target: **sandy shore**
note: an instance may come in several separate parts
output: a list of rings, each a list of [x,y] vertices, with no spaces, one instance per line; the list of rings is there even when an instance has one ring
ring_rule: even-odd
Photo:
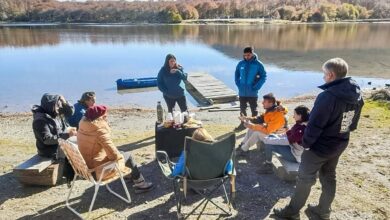
[[[338,168],[338,182],[337,195],[334,202],[332,219],[388,219],[390,215],[390,152],[390,126],[390,111],[388,107],[382,106],[375,102],[367,101],[363,111],[358,130],[352,134],[350,144],[340,161]],[[95,204],[95,210],[89,218],[110,219],[176,219],[176,210],[171,183],[163,177],[154,158],[154,123],[156,119],[155,111],[148,109],[110,109],[109,121],[112,127],[114,142],[120,150],[131,151],[136,160],[141,166],[141,170],[147,179],[153,181],[156,187],[153,191],[142,195],[135,194],[129,185],[130,192],[133,201],[129,206],[108,194],[107,190],[101,190]],[[12,168],[36,153],[31,125],[33,116],[29,113],[14,114],[0,115],[0,125],[3,131],[0,135],[0,219],[53,219],[58,218],[75,219],[74,215],[66,209],[64,203],[68,190],[65,184],[49,188],[43,187],[30,187],[21,185],[12,177]],[[237,164],[238,172],[237,182],[238,194],[234,213],[231,219],[268,219],[273,207],[282,206],[288,202],[288,196],[292,194],[295,184],[281,181],[274,175],[261,175],[256,173],[262,157],[258,149],[253,148],[249,159],[240,159]],[[215,137],[219,136],[231,131],[238,125],[237,112],[219,112],[211,113],[194,109],[197,118],[201,120],[208,131]],[[76,202],[81,205],[80,210],[85,213],[93,193],[88,182],[84,181],[77,181],[78,187],[75,192]],[[300,104],[304,104],[311,108],[314,100],[314,96],[302,96],[283,102],[290,110],[290,117],[293,108]],[[221,219],[218,210],[209,205],[205,211],[210,215],[205,215],[200,219]],[[317,182],[312,191],[309,202],[317,202],[320,192],[320,186]],[[187,203],[193,207],[201,198],[192,194]],[[245,133],[237,133],[238,143]],[[218,194],[217,200],[222,201],[222,192]],[[114,184],[114,188],[120,189],[120,184]],[[302,210],[302,220],[307,218]],[[189,219],[196,219],[196,214]],[[190,210],[185,207],[184,212]]]

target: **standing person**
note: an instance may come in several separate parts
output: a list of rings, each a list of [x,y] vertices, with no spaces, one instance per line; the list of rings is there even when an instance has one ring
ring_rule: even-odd
[[[348,65],[342,58],[334,58],[325,62],[323,66],[324,78],[325,84],[319,87],[324,91],[317,96],[314,106],[311,112],[308,124],[304,134],[302,142],[305,149],[301,157],[301,162],[295,191],[291,198],[290,204],[283,208],[275,208],[274,212],[276,216],[285,218],[296,219],[300,218],[300,210],[305,204],[311,190],[311,186],[315,184],[316,180],[316,173],[319,172],[319,177],[322,187],[322,191],[318,205],[308,205],[308,210],[322,219],[330,219],[331,205],[334,199],[336,190],[336,169],[340,156],[348,145],[350,132],[356,130],[362,107],[364,103],[360,89],[356,82],[349,77],[346,77],[348,70]]]
[[[98,166],[110,161],[117,161],[119,169],[123,170],[128,169],[125,167],[131,168],[131,178],[134,183],[133,187],[136,193],[141,193],[149,191],[153,188],[153,184],[146,181],[140,172],[137,165],[129,152],[120,152],[113,143],[111,137],[111,129],[107,121],[107,106],[95,105],[88,108],[84,116],[80,122],[80,126],[77,135],[77,140],[79,149],[89,169],[93,169],[96,170],[96,176],[98,180],[102,172],[102,168]],[[111,172],[106,172],[102,178],[102,180],[106,180],[116,174],[115,169]]]
[[[187,106],[186,99],[184,93],[185,87],[183,81],[187,79],[187,73],[183,72],[183,67],[176,62],[176,58],[173,54],[168,54],[165,59],[164,65],[161,68],[158,74],[157,80],[158,88],[162,92],[168,108],[168,112],[172,112],[174,107],[177,102],[179,106],[182,113],[187,111]]]
[[[80,100],[75,104],[74,105],[74,114],[69,117],[66,117],[67,120],[70,126],[75,127],[78,129],[80,120],[84,115],[87,109],[87,108],[91,107],[95,104],[96,100],[96,97],[95,92],[86,92],[84,93],[83,93]]]
[[[247,108],[247,103],[249,103],[252,115],[252,117],[257,116],[258,113],[257,108],[258,92],[265,82],[266,80],[266,72],[262,63],[258,59],[257,54],[254,53],[253,47],[245,47],[243,53],[243,60],[239,62],[236,68],[235,75],[235,83],[239,90],[240,112],[240,116],[247,116],[246,110]],[[239,123],[241,124],[236,128],[237,131],[246,129],[243,123]]]

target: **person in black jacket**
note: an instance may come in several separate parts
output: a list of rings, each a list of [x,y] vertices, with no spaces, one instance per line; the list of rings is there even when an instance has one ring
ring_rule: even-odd
[[[329,219],[331,211],[331,204],[334,200],[336,188],[336,169],[340,156],[348,145],[350,132],[355,130],[357,127],[362,107],[364,103],[360,89],[356,82],[346,75],[348,71],[348,65],[342,58],[333,58],[324,63],[323,67],[325,84],[319,87],[324,90],[317,97],[310,115],[309,121],[303,137],[302,143],[305,150],[302,155],[295,191],[289,204],[285,208],[274,209],[275,216],[292,219],[300,219],[299,211],[305,204],[311,190],[311,186],[315,184],[317,171],[319,173],[319,177],[322,187],[322,191],[318,205],[308,205],[308,211],[318,216],[322,219]]]
[[[66,177],[69,186],[70,182],[73,178],[74,172],[72,168],[61,149],[59,147],[58,139],[60,138],[67,139],[72,136],[76,136],[77,134],[76,129],[68,129],[68,126],[64,118],[73,114],[73,106],[66,101],[63,96],[45,93],[41,99],[41,105],[34,105],[32,109],[33,115],[33,122],[32,124],[34,135],[36,139],[36,146],[38,151],[38,155],[45,157],[51,158],[55,163],[59,163],[58,178]]]
[[[72,136],[74,136],[78,133],[74,130],[66,131],[67,125],[65,121],[61,115],[73,115],[73,107],[65,100],[63,96],[57,95],[53,95],[46,93],[41,97],[41,105],[35,105],[32,107],[33,117],[33,122],[32,126],[36,140],[36,146],[38,151],[38,155],[51,158],[56,158],[57,149],[59,144],[58,141],[59,138],[67,139]]]

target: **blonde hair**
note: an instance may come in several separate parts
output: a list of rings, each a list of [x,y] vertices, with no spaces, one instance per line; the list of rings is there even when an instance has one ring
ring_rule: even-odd
[[[324,63],[322,68],[323,70],[324,71],[333,72],[336,76],[337,79],[343,78],[347,75],[348,71],[348,65],[346,61],[341,58],[332,58]]]
[[[206,129],[202,128],[199,128],[195,130],[192,136],[193,139],[206,142],[213,142],[214,140],[212,136],[208,133]]]

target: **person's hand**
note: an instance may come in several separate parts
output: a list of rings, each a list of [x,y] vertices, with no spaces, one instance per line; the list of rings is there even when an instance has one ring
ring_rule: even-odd
[[[63,97],[65,96],[60,95],[59,97],[59,101],[63,104],[67,103],[66,102],[65,98]]]
[[[71,130],[70,132],[69,130],[69,135],[70,137],[75,136],[77,136],[77,131],[75,130]]]
[[[252,126],[254,124],[252,123],[248,120],[247,120],[243,122],[245,127],[248,128]]]
[[[70,137],[78,135],[77,134],[77,132],[76,128],[72,127],[68,127],[67,130]]]

